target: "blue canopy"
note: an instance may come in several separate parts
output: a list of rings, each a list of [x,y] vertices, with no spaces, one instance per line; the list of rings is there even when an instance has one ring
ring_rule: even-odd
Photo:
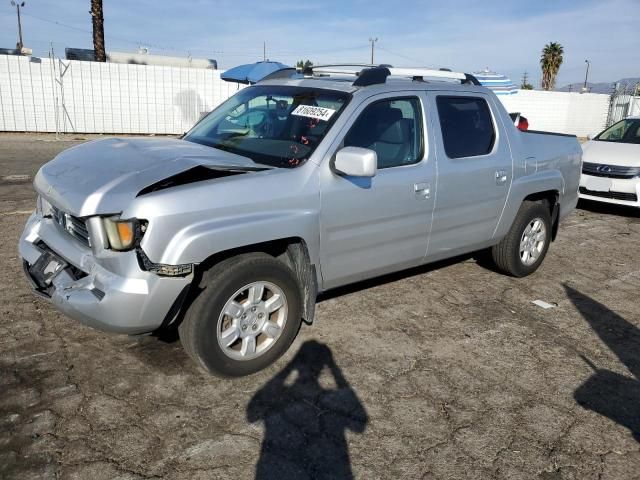
[[[279,62],[265,61],[241,65],[230,69],[221,74],[221,78],[226,81],[247,84],[251,84],[256,83],[268,75],[276,71],[284,69],[291,68]]]

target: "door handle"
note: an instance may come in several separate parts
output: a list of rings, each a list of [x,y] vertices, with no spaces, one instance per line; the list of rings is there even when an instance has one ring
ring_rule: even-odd
[[[507,181],[507,172],[504,170],[497,170],[495,173],[496,184],[501,185],[505,184]]]
[[[428,199],[430,196],[430,185],[427,183],[415,183],[414,186],[414,191],[415,195],[424,199]]]

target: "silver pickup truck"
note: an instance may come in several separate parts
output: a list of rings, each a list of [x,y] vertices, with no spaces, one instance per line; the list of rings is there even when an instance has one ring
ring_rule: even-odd
[[[240,91],[200,121],[183,138],[110,138],[89,142],[64,151],[40,169],[33,181],[38,194],[36,211],[27,222],[19,247],[25,270],[33,288],[69,316],[97,329],[130,334],[143,334],[177,326],[185,350],[203,369],[221,376],[245,376],[270,364],[287,350],[304,320],[312,323],[317,293],[353,282],[477,250],[490,249],[498,268],[518,278],[533,273],[540,265],[561,221],[577,204],[582,152],[575,136],[518,131],[496,96],[467,74],[436,70],[327,66],[301,72],[284,70]]]

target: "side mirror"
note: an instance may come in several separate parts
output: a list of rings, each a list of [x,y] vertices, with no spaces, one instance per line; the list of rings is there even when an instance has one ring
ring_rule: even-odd
[[[587,135],[587,140],[592,140],[595,136],[596,135],[590,134]]]
[[[377,155],[375,151],[368,149],[356,147],[345,147],[337,152],[334,164],[334,170],[343,175],[358,177],[374,177],[377,172]]]

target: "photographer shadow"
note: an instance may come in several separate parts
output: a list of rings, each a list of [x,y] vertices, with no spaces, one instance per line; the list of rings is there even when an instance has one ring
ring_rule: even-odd
[[[331,351],[326,345],[315,341],[306,341],[290,363],[255,394],[247,407],[247,418],[249,422],[264,421],[265,433],[256,470],[256,480],[275,479],[280,480],[297,479],[349,479],[353,478],[346,436],[347,429],[358,434],[364,432],[368,419],[366,410],[334,361]]]
[[[583,407],[607,417],[630,430],[636,441],[640,442],[640,329],[598,302],[570,287],[565,285],[566,293],[572,302],[599,337],[628,369],[633,377],[625,376],[609,370],[598,368],[587,357],[582,357],[594,371],[593,375],[574,392],[574,399]]]

